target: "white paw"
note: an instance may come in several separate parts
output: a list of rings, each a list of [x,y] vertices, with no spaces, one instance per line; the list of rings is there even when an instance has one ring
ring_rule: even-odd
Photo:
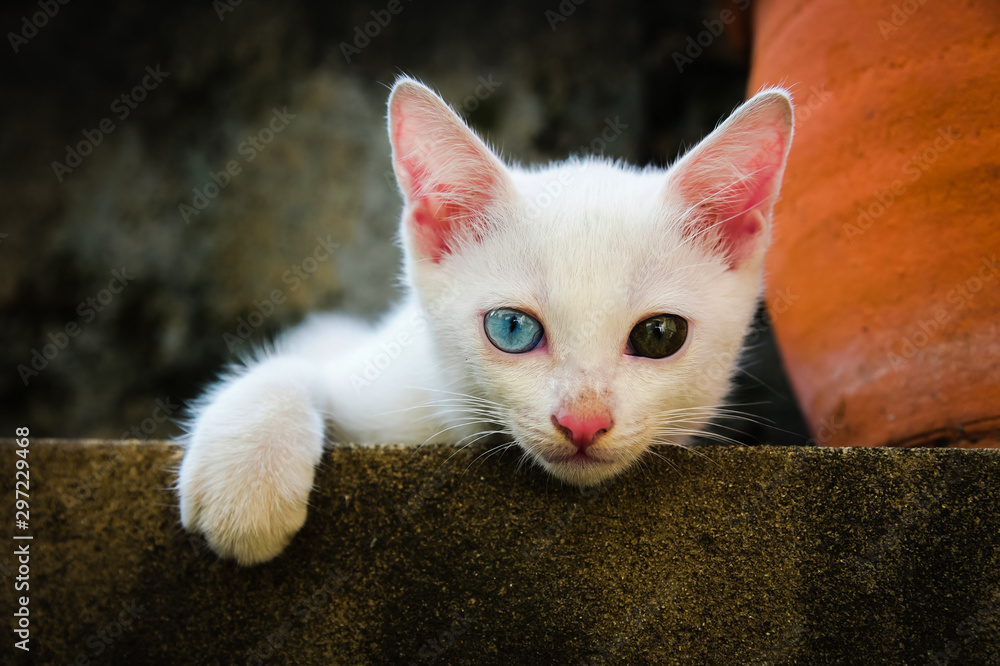
[[[185,529],[203,534],[211,548],[222,557],[234,559],[241,565],[252,565],[277,557],[305,522],[315,466],[322,456],[324,419],[311,398],[311,368],[296,360],[278,358],[255,367],[239,378],[221,383],[210,395],[209,400],[196,416],[178,478],[181,519]]]

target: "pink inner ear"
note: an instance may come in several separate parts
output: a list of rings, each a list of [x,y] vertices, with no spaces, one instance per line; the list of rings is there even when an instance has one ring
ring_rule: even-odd
[[[408,220],[418,252],[437,263],[454,249],[462,232],[476,239],[480,230],[469,228],[497,194],[498,176],[491,155],[472,133],[459,123],[458,119],[434,117],[418,111],[414,117],[403,114],[401,109],[396,109],[397,122],[392,135],[398,166],[397,172],[410,209]]]
[[[479,240],[480,230],[471,227],[476,217],[476,211],[489,205],[497,180],[484,171],[470,176],[466,182],[454,187],[443,184],[429,185],[429,179],[422,164],[404,160],[400,162],[406,172],[412,194],[407,196],[411,206],[409,220],[418,252],[437,263],[454,250],[459,237],[464,232],[470,240]]]
[[[456,206],[443,202],[438,198],[431,196],[425,196],[412,206],[410,221],[418,251],[438,264],[444,256],[452,252],[462,226],[461,222],[464,216]]]
[[[752,255],[768,221],[773,203],[772,199],[780,184],[777,178],[783,161],[784,147],[779,139],[759,147],[758,152],[748,155],[744,146],[741,155],[736,146],[721,144],[711,147],[687,166],[677,182],[685,200],[697,204],[691,232],[696,237],[716,240],[716,250],[724,255],[731,268],[736,268]],[[732,174],[728,179],[719,179],[718,164],[735,166],[737,170],[725,169],[721,172]]]

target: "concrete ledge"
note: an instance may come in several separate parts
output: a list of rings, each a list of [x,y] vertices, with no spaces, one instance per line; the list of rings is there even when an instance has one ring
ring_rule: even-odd
[[[518,465],[517,455],[476,459],[483,451],[457,453],[449,448],[334,448],[320,471],[309,522],[283,556],[262,567],[243,569],[219,560],[180,528],[170,484],[180,452],[170,443],[35,441],[30,444],[31,519],[28,531],[14,530],[13,481],[17,448],[10,439],[0,444],[5,493],[1,513],[7,536],[0,560],[2,609],[11,629],[18,567],[10,534],[30,534],[30,656],[9,648],[18,638],[5,630],[3,653],[18,653],[18,663],[214,664],[445,663],[1000,663],[1000,450],[923,450],[703,447],[702,456],[671,449],[602,490],[583,494]]]

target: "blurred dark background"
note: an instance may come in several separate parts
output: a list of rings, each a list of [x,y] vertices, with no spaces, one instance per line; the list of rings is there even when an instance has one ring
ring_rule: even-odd
[[[393,241],[401,203],[392,180],[383,118],[388,86],[400,72],[414,75],[435,88],[505,155],[522,162],[547,161],[592,149],[639,164],[666,164],[707,133],[746,96],[750,17],[740,1],[471,3],[255,1],[222,0],[151,5],[135,1],[76,3],[46,1],[5,5],[0,20],[4,32],[0,156],[0,436],[11,436],[15,426],[29,425],[34,436],[164,438],[180,432],[173,421],[229,359],[317,309],[339,308],[373,317],[395,297],[399,255]],[[803,443],[806,437],[762,314],[751,335],[751,349],[735,400],[776,425],[740,425],[744,442]],[[675,57],[727,7],[737,18],[687,63]],[[599,140],[607,122],[627,126],[611,143]],[[273,290],[281,290],[284,302],[269,306]]]

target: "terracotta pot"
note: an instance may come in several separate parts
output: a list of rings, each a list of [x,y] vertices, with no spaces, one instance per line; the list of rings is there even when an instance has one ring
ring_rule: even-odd
[[[753,69],[749,90],[779,83],[792,89],[796,107],[796,132],[775,217],[774,243],[769,256],[767,301],[787,371],[818,441],[829,445],[898,446],[955,445],[1000,446],[1000,222],[1000,112],[1000,2],[937,3],[924,0],[886,0],[846,3],[839,0],[760,0],[755,8]]]

